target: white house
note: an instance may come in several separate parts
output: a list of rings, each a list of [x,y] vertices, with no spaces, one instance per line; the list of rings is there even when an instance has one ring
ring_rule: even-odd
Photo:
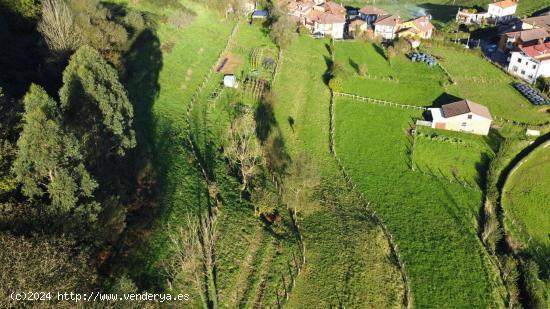
[[[504,22],[509,20],[513,17],[516,12],[518,4],[514,1],[510,0],[506,0],[488,4],[488,15],[497,22]]]
[[[385,15],[379,17],[374,24],[374,32],[376,36],[379,36],[386,40],[392,40],[396,38],[397,34],[396,34],[399,29],[400,21],[400,16],[396,15]]]
[[[487,107],[481,105],[467,100],[463,100],[444,105],[440,108],[429,108],[433,119],[432,124],[432,128],[449,130],[454,131],[470,133],[480,135],[488,135],[493,119]]]
[[[477,24],[481,24],[483,20],[488,19],[489,17],[489,13],[485,12],[478,12],[477,10],[473,9],[459,9],[456,16],[456,21],[461,24],[469,25],[474,23]]]
[[[314,35],[329,36],[336,39],[342,39],[344,36],[344,30],[346,22],[346,10],[342,5],[331,2],[327,2],[320,5],[314,6],[312,10],[305,16],[304,25],[309,28]]]
[[[541,44],[519,48],[519,50],[511,52],[511,58],[508,67],[508,71],[512,74],[517,76],[531,83],[534,83],[538,77],[550,77],[550,43],[543,43]]]

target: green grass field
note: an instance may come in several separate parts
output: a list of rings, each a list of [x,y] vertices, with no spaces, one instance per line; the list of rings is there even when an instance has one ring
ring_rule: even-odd
[[[403,286],[399,272],[388,258],[389,248],[379,229],[373,226],[359,202],[344,186],[344,182],[329,151],[328,138],[329,116],[329,91],[322,80],[327,67],[324,59],[329,55],[324,45],[329,41],[301,37],[284,53],[282,66],[274,87],[278,100],[275,106],[275,115],[289,151],[292,157],[303,151],[311,155],[322,176],[322,183],[317,200],[311,208],[302,210],[301,218],[306,244],[307,263],[289,299],[288,308],[304,308],[338,306],[368,308],[399,307],[402,301]]]
[[[507,180],[503,190],[502,201],[502,207],[506,210],[507,218],[506,222],[508,230],[511,231],[513,236],[526,245],[528,251],[536,257],[540,265],[546,272],[550,272],[549,264],[543,260],[550,255],[550,193],[548,189],[548,184],[542,180],[550,178],[550,147],[547,142],[547,147],[542,146],[529,155],[512,173]]]
[[[430,106],[444,91],[442,85],[446,78],[443,72],[437,67],[430,67],[424,64],[411,62],[403,56],[396,57],[390,65],[382,55],[379,47],[369,43],[351,42],[336,43],[336,61],[344,65],[348,72],[348,77],[344,83],[342,91],[349,93],[406,104],[422,106]],[[357,73],[357,67],[361,64],[366,64],[368,69],[368,77],[360,77]]]
[[[407,147],[411,142],[408,133],[413,117],[418,117],[419,113],[396,108],[373,105],[338,98],[336,102],[336,146],[339,156],[357,185],[373,203],[373,207],[385,221],[396,239],[407,267],[412,285],[412,293],[417,307],[489,307],[502,306],[498,294],[502,289],[495,282],[496,274],[489,264],[485,250],[476,235],[477,223],[476,219],[481,203],[481,192],[465,188],[457,184],[412,172],[408,166]]]
[[[533,124],[546,123],[550,118],[547,112],[547,108],[535,106],[528,101],[517,91],[511,85],[514,79],[485,60],[475,53],[467,52],[457,49],[445,47],[434,47],[429,49],[432,54],[441,58],[441,62],[449,72],[456,84],[449,86],[447,90],[448,94],[456,97],[467,98],[473,101],[488,107],[494,116],[517,121]]]
[[[432,47],[428,49],[430,53],[440,58],[441,63],[449,73],[456,84],[449,84],[447,75],[438,67],[431,67],[423,63],[412,62],[402,55],[395,57],[390,64],[384,57],[379,47],[370,43],[354,42],[341,42],[336,44],[336,61],[343,65],[348,73],[341,91],[353,94],[405,104],[421,106],[438,106],[464,98],[487,106],[495,117],[518,121],[533,124],[539,124],[548,122],[550,118],[547,112],[547,107],[534,106],[529,102],[510,85],[515,80],[476,54],[447,47]],[[359,76],[357,69],[360,64],[367,64],[368,74],[364,77]]]
[[[414,170],[427,173],[453,181],[465,183],[472,187],[479,187],[483,188],[483,182],[482,175],[484,175],[488,167],[489,162],[494,156],[494,152],[486,142],[484,137],[455,132],[434,129],[422,127],[417,127],[412,153],[412,162]]]

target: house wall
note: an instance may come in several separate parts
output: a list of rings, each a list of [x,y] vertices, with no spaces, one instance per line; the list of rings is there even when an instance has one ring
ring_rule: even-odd
[[[470,133],[480,135],[488,135],[491,125],[492,121],[490,120],[472,113],[460,115],[454,117],[446,118],[444,120],[444,129],[454,131]],[[443,128],[441,120],[438,122],[433,124],[433,128]]]
[[[489,4],[488,8],[488,12],[491,16],[499,18],[506,17],[515,14],[517,7],[517,5],[505,8],[502,8],[498,6],[493,4]]]
[[[314,34],[317,34],[328,35],[336,39],[342,39],[344,35],[344,27],[345,23],[325,24],[321,24],[316,22],[314,26]]]
[[[387,40],[391,40],[395,39],[396,35],[395,33],[396,27],[392,26],[380,25],[376,25],[375,28],[375,35],[382,37],[382,38]]]
[[[508,66],[508,71],[512,74],[521,78],[533,84],[539,76],[548,77],[550,76],[550,60],[539,61],[528,56],[522,52],[512,52],[510,62]]]

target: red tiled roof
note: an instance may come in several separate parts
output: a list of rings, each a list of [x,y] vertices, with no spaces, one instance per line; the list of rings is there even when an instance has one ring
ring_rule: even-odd
[[[417,18],[413,21],[415,25],[419,30],[423,32],[427,32],[433,29],[434,27],[427,16],[423,16]]]
[[[463,100],[444,105],[441,107],[442,113],[445,118],[448,118],[469,113],[472,113],[485,118],[492,120],[492,117],[487,107],[473,102],[468,100]]]
[[[387,15],[388,13],[376,7],[372,6],[365,6],[359,10],[359,12],[365,15],[379,15],[377,16],[383,15]]]
[[[400,20],[400,17],[397,15],[383,15],[385,16],[381,16],[375,23],[375,25],[392,26],[394,26],[398,24]]]
[[[533,58],[541,58],[545,57],[550,56],[550,42],[548,43],[544,43],[527,47],[522,47],[521,49],[524,53]]]
[[[513,1],[509,0],[505,0],[503,1],[492,3],[491,4],[498,6],[502,8],[508,8],[513,6],[517,6],[517,3]]]

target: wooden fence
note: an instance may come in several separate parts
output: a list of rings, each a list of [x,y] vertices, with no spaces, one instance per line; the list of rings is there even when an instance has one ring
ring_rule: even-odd
[[[353,94],[344,93],[338,92],[333,92],[333,96],[338,96],[352,98],[352,99],[378,105],[385,106],[397,107],[405,109],[422,110],[422,111],[427,110],[427,108],[413,105],[403,104],[393,102],[384,100],[366,97]]]

